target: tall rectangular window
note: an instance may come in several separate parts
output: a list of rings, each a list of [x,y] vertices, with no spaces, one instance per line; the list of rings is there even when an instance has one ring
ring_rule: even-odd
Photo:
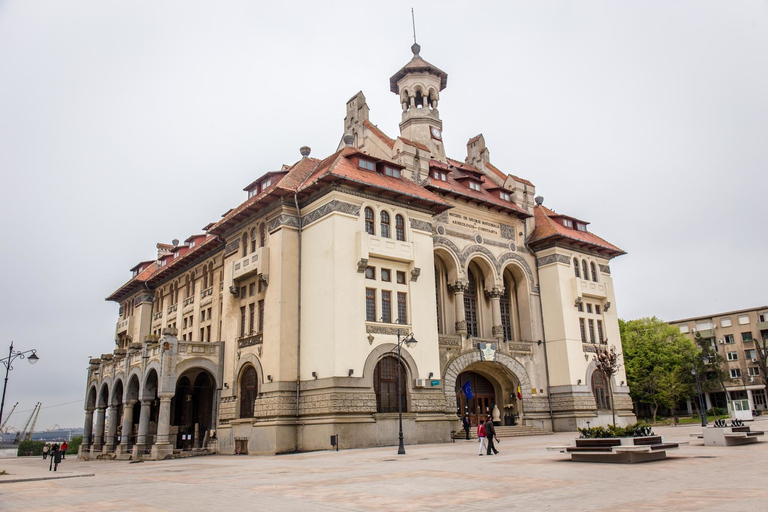
[[[382,322],[387,323],[392,323],[391,310],[391,291],[381,290],[382,312]]]
[[[586,333],[585,326],[585,319],[583,318],[579,318],[580,331],[582,343],[587,343]]]
[[[206,328],[206,341],[210,342],[211,340],[211,327],[209,324]]]
[[[726,334],[724,338],[726,344],[731,344],[735,343],[735,339],[733,334]]]
[[[602,322],[601,320],[597,320],[597,330],[598,334],[599,342],[602,343],[605,341]]]
[[[589,331],[590,339],[591,343],[595,343],[595,338],[594,321],[590,318],[588,322],[589,327]]]
[[[245,336],[246,324],[246,309],[243,305],[240,309],[240,336],[243,337]]]
[[[397,297],[398,319],[399,324],[407,324],[407,298],[406,293],[402,292],[397,292]]]
[[[260,300],[258,303],[258,322],[259,332],[263,332],[264,330],[264,322],[265,304],[264,300]]]
[[[366,321],[371,322],[376,322],[376,303],[375,290],[370,288],[366,288]]]
[[[249,304],[249,334],[253,334],[255,331],[255,305],[256,304],[253,303]]]
[[[743,342],[749,342],[754,341],[753,337],[751,332],[742,332],[742,338]]]

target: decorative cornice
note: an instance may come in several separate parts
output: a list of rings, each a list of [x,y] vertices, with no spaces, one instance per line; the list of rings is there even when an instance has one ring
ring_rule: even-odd
[[[366,324],[366,332],[368,333],[377,334],[396,335],[410,332],[410,326],[404,324],[402,328]]]
[[[226,244],[224,252],[225,257],[226,256],[230,254],[239,250],[240,242],[239,238],[238,238]]]
[[[565,264],[570,265],[570,257],[565,255],[559,254],[551,254],[541,258],[537,258],[536,262],[538,267],[541,267],[555,263],[561,263]]]
[[[295,228],[299,229],[299,221],[298,217],[294,215],[285,214],[281,214],[276,217],[268,222],[268,229],[270,233],[284,226]]]
[[[428,222],[417,219],[410,218],[411,229],[415,230],[424,231],[422,232],[432,233],[432,224]]]
[[[307,214],[302,217],[302,227],[306,226],[332,213],[338,212],[355,216],[359,216],[360,212],[360,206],[340,201],[335,199]]]

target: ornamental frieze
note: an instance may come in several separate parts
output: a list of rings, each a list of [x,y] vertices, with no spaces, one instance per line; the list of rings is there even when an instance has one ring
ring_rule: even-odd
[[[224,251],[225,256],[230,254],[239,250],[240,242],[239,238],[234,240],[226,244]]]
[[[282,226],[286,226],[295,228],[299,228],[299,221],[298,217],[291,215],[281,214],[268,222],[268,230],[271,234],[275,230],[282,227]]]
[[[432,232],[432,224],[428,222],[417,219],[410,219],[410,224],[412,229],[430,233]]]
[[[555,263],[559,263],[570,264],[570,258],[567,256],[559,254],[551,254],[537,259],[537,266],[541,267]]]
[[[302,226],[306,226],[332,213],[336,212],[343,213],[355,216],[359,216],[360,210],[360,206],[336,200],[333,200],[303,216],[302,219]]]
[[[599,268],[602,273],[611,274],[609,265],[607,265],[599,264]]]

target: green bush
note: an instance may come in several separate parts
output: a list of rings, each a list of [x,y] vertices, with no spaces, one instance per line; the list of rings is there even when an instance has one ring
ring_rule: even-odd
[[[77,436],[72,438],[70,442],[68,443],[67,454],[76,455],[78,452],[79,447],[82,443],[83,439],[83,436]]]
[[[713,408],[708,410],[707,413],[708,416],[718,416],[727,415],[728,413],[727,409],[725,409],[717,407],[713,407]]]
[[[588,428],[581,428],[577,430],[583,438],[606,438],[629,437],[634,437],[641,428],[647,426],[639,421],[638,423],[630,424],[623,428],[615,425],[608,425],[606,428],[601,426]]]
[[[42,456],[42,450],[46,443],[43,441],[33,441],[23,441],[19,444],[17,452],[17,456]]]

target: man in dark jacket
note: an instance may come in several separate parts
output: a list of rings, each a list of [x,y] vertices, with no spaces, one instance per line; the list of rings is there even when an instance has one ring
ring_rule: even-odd
[[[496,434],[491,415],[489,414],[486,421],[485,425],[486,433],[486,438],[488,442],[487,455],[498,454],[499,452],[495,447],[494,442]]]
[[[470,427],[470,422],[469,417],[466,413],[462,419],[463,430],[464,429],[466,435],[466,439],[469,440],[470,438],[470,433],[469,435]]]

